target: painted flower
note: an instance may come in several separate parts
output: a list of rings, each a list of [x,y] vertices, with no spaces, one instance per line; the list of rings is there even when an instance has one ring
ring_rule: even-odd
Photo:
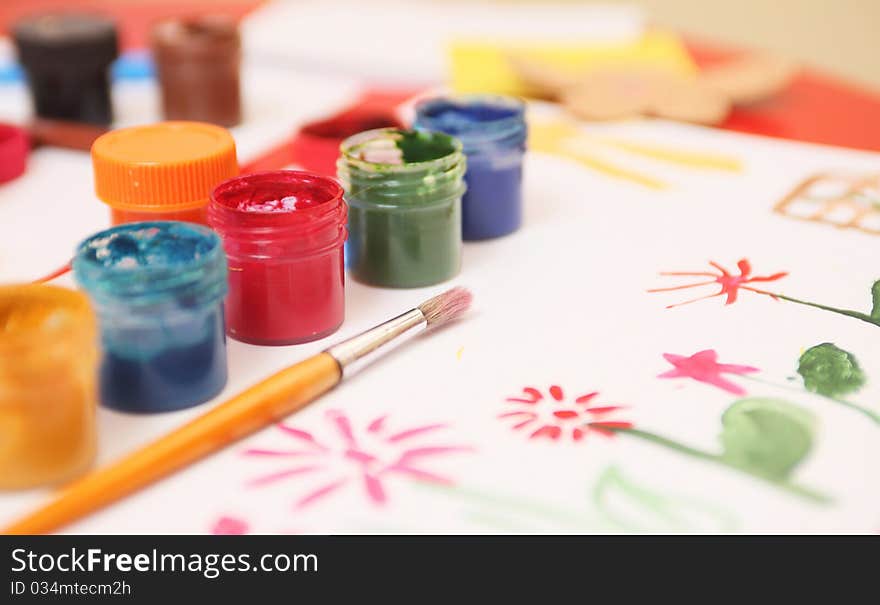
[[[663,358],[675,367],[659,375],[658,378],[678,378],[682,377],[691,378],[700,382],[712,385],[735,395],[746,395],[745,389],[723,377],[722,374],[731,374],[744,375],[750,373],[759,372],[758,368],[744,365],[728,364],[718,364],[717,359],[717,352],[711,349],[700,351],[688,357],[669,353],[663,353]]]
[[[222,516],[215,521],[211,527],[210,533],[214,535],[243,535],[249,533],[249,526],[247,522],[240,518],[228,516]]]
[[[735,275],[714,261],[709,263],[717,272],[710,271],[698,272],[661,272],[660,275],[665,276],[711,277],[712,279],[689,284],[663,288],[651,289],[647,292],[665,292],[716,284],[720,285],[720,290],[714,293],[679,303],[668,305],[667,308],[672,308],[715,297],[726,295],[725,304],[729,305],[735,303],[740,289],[778,298],[775,294],[747,285],[755,283],[776,281],[786,276],[788,272],[780,272],[767,276],[751,276],[752,267],[747,259],[741,259],[737,264],[739,271],[739,275]]]
[[[502,413],[498,417],[502,419],[514,418],[513,430],[526,430],[531,431],[529,439],[546,438],[556,440],[564,436],[570,436],[573,441],[580,441],[591,432],[607,437],[613,437],[616,429],[632,429],[632,424],[628,422],[608,420],[608,416],[624,408],[616,405],[598,405],[593,401],[600,393],[593,392],[578,396],[572,400],[567,400],[561,387],[554,385],[547,390],[549,397],[534,387],[524,387],[522,396],[506,398],[507,402],[515,405],[518,409]]]
[[[367,498],[375,504],[384,504],[387,500],[386,482],[393,477],[413,479],[451,485],[451,480],[425,469],[421,465],[425,460],[447,454],[473,451],[468,447],[428,444],[421,443],[424,437],[447,427],[443,424],[422,425],[402,430],[391,430],[386,416],[377,417],[363,427],[356,427],[342,411],[327,411],[331,439],[320,441],[310,433],[282,423],[276,426],[297,445],[290,450],[249,449],[244,452],[246,456],[297,460],[294,464],[261,476],[248,483],[255,487],[269,485],[288,478],[315,477],[321,479],[313,488],[297,500],[296,507],[301,508],[320,500],[354,482],[359,482]]]
[[[252,527],[251,523],[244,519],[239,517],[228,515],[223,515],[215,520],[210,526],[210,533],[213,535],[244,535],[254,533],[262,533],[259,529],[259,522],[256,527]],[[298,530],[284,529],[271,532],[280,535],[296,535],[304,533]]]

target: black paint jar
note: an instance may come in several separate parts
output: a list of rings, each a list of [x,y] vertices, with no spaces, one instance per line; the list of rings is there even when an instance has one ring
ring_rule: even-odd
[[[114,22],[104,17],[84,14],[62,13],[36,16],[18,21],[12,29],[19,59],[26,73],[36,113],[39,117],[83,122],[108,126],[113,119],[110,95],[109,67],[118,54],[118,35]]]

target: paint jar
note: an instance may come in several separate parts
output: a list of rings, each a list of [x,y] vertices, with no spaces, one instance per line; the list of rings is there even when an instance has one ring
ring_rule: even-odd
[[[197,122],[163,122],[155,124],[115,130],[101,136],[93,144],[91,153],[93,165],[96,196],[110,207],[112,224],[116,225],[129,222],[173,220],[207,224],[207,207],[211,190],[223,181],[238,174],[235,144],[230,132],[219,126]]]
[[[244,342],[265,345],[282,345],[309,342],[326,336],[338,329],[344,318],[344,283],[343,246],[347,236],[346,221],[347,211],[341,186],[333,179],[305,172],[288,170],[255,173],[229,180],[213,190],[209,212],[210,225],[221,235],[229,263],[229,295],[226,302],[227,331],[230,336]]]
[[[442,133],[393,129],[377,129],[358,134],[343,142],[337,171],[345,186],[349,205],[349,266],[352,276],[359,281],[376,286],[406,288],[432,285],[453,278],[460,270],[461,246],[461,199],[466,189],[463,178],[467,164],[459,140]]]
[[[166,120],[190,120],[208,122],[224,126],[233,126],[241,122],[240,79],[241,43],[237,24],[233,19],[222,15],[207,15],[186,19],[171,19],[161,22],[153,28],[151,35],[152,49],[161,91],[163,112]]]
[[[145,222],[120,225],[93,235],[79,245],[73,263],[74,276],[78,284],[89,294],[98,315],[104,354],[100,374],[101,401],[107,407],[130,412],[160,412],[181,409],[209,400],[223,389],[227,376],[226,350],[222,301],[227,289],[226,260],[219,237],[207,227],[181,222]]]
[[[12,29],[19,59],[26,74],[36,113],[39,117],[86,122],[103,125],[110,124],[113,120],[109,81],[109,67],[118,54],[117,30],[113,22],[102,16],[68,13],[35,16],[18,21]]]
[[[516,98],[490,95],[468,95],[459,97],[430,99],[417,104],[415,127],[444,132],[461,139],[468,166],[466,177],[467,190],[462,203],[462,234],[464,240],[479,240],[499,237],[516,231],[522,223],[522,167],[527,135],[523,103]]]
[[[30,148],[28,133],[21,128],[5,123],[0,123],[0,183],[10,181],[20,176],[24,173]]]
[[[41,284],[0,286],[0,489],[26,488],[66,481],[86,471],[93,461],[96,450],[96,383],[98,356],[96,321],[87,297],[77,291]]]

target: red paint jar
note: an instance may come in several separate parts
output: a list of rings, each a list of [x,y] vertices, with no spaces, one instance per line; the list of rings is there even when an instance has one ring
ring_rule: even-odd
[[[263,345],[285,345],[313,341],[333,333],[342,323],[344,316],[344,272],[343,247],[347,234],[347,207],[343,199],[343,189],[335,180],[307,172],[284,170],[250,174],[228,180],[213,190],[208,210],[209,224],[221,235],[228,258],[229,272],[229,291],[226,301],[227,335],[240,341]]]
[[[29,147],[29,140],[27,132],[20,128],[8,124],[0,123],[0,184],[18,177],[25,171]]]

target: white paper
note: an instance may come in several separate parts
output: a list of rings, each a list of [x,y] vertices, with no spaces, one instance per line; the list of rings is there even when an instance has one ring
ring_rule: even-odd
[[[412,290],[387,290],[346,282],[346,323],[330,339],[301,346],[256,347],[229,340],[230,383],[216,400],[188,411],[142,417],[100,409],[100,463],[104,464],[170,430],[271,373],[320,350],[332,342],[400,313],[455,284],[473,289],[475,305],[463,321],[410,344],[286,421],[286,425],[311,433],[327,450],[290,458],[246,454],[247,449],[302,450],[309,444],[272,426],[149,489],[71,526],[65,531],[93,533],[246,531],[272,533],[425,532],[578,532],[615,531],[872,532],[878,529],[880,426],[851,409],[805,390],[795,369],[802,350],[829,341],[856,355],[869,380],[866,387],[846,399],[880,412],[880,328],[859,320],[745,291],[729,306],[721,296],[670,310],[666,305],[714,292],[715,286],[661,293],[646,290],[687,283],[689,278],[662,277],[659,271],[709,271],[711,259],[732,270],[740,259],[750,259],[755,276],[787,271],[787,277],[757,286],[809,301],[868,312],[871,284],[879,277],[880,237],[779,216],[771,209],[799,181],[816,172],[866,172],[877,169],[879,154],[788,142],[657,121],[590,127],[587,133],[737,157],[745,165],[741,173],[694,170],[618,153],[616,160],[663,178],[670,188],[655,191],[587,169],[572,161],[541,153],[526,154],[525,227],[507,238],[465,245],[462,274],[447,284]],[[550,386],[560,386],[569,410],[574,397],[598,391],[591,404],[626,406],[612,418],[708,454],[720,452],[721,414],[741,397],[690,378],[660,379],[672,367],[662,354],[689,356],[706,349],[716,350],[719,362],[759,367],[754,376],[724,375],[754,397],[780,398],[815,417],[815,441],[809,456],[792,472],[791,483],[827,495],[833,502],[819,505],[763,479],[626,434],[528,438],[536,426],[515,430],[516,418],[498,416],[524,405],[506,401],[533,386],[551,402]],[[93,197],[89,156],[77,152],[38,150],[25,177],[0,187],[0,281],[29,280],[65,262],[80,238],[107,225],[106,208]],[[236,133],[243,161],[321,110],[280,95],[252,101],[265,107]],[[345,103],[354,89],[336,80],[285,76],[287,91],[306,86],[328,111]],[[0,495],[0,524],[49,499],[47,490]],[[375,456],[370,495],[362,462],[351,458],[337,424],[342,415],[351,423],[359,451]],[[248,484],[265,475],[305,466],[317,467],[260,487]],[[419,450],[408,461],[424,475],[386,468],[406,450]],[[346,483],[303,507],[297,504],[338,480]],[[441,425],[390,443],[387,438],[407,429]],[[261,83],[263,90],[276,89],[269,74]],[[366,428],[384,415],[381,432]]]

